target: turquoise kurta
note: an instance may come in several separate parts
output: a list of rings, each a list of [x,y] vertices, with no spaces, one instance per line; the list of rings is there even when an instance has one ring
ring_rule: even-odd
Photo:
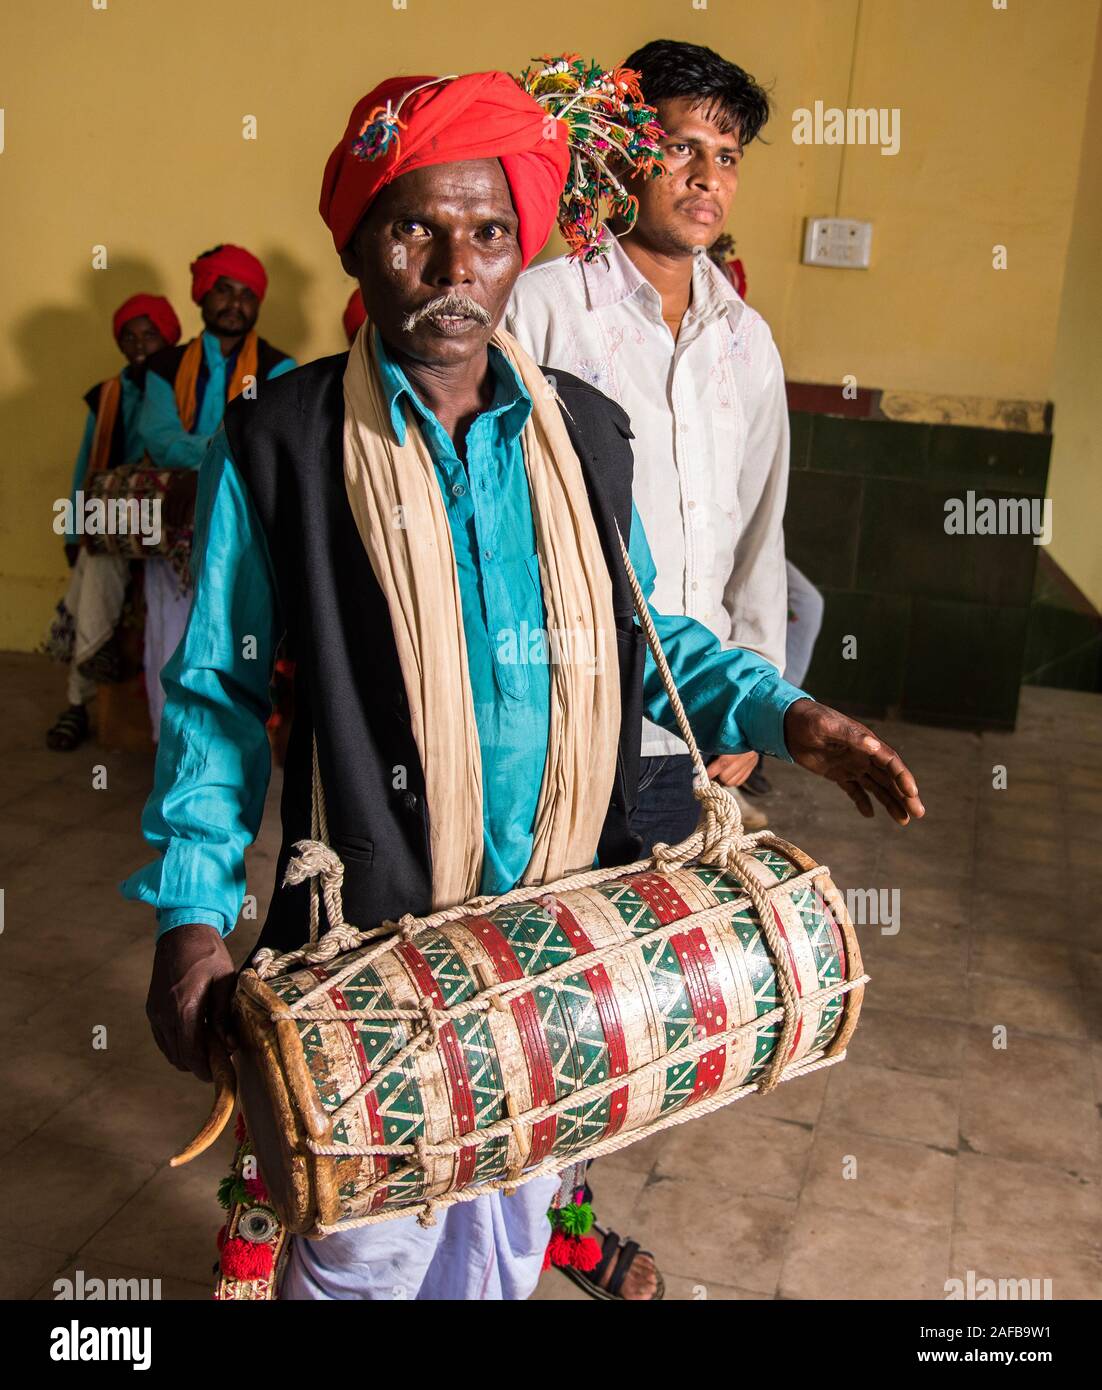
[[[197,389],[197,411],[191,432],[184,430],[177,408],[174,387],[154,371],[147,371],[144,398],[141,409],[140,428],[146,449],[159,467],[199,468],[213,436],[220,425],[226,404],[226,396],[236,361],[236,353],[224,357],[219,338],[205,330],[201,336],[204,360]],[[271,380],[294,368],[295,360],[289,358],[279,361],[266,378]]]
[[[258,832],[271,768],[264,724],[269,712],[268,682],[282,626],[265,538],[223,433],[217,432],[201,469],[196,520],[194,603],[184,640],[161,674],[166,694],[154,789],[143,816],[143,832],[160,856],[122,885],[125,896],[155,905],[161,932],[186,922],[208,923],[227,934],[236,922],[244,891],[244,850]],[[516,886],[530,858],[549,727],[549,668],[531,658],[514,660],[517,634],[537,633],[545,621],[521,437],[532,403],[506,358],[491,347],[494,399],[467,431],[465,464],[435,417],[419,400],[402,371],[377,341],[383,384],[396,434],[404,439],[407,407],[434,460],[454,544],[483,774],[484,838],[483,893],[501,893]],[[754,748],[785,759],[783,712],[804,693],[786,683],[769,663],[741,649],[724,650],[712,633],[690,618],[651,613],[700,745],[720,753]],[[658,673],[648,654],[643,701],[647,716],[676,731]],[[655,568],[639,518],[633,515],[629,549],[646,596],[654,589]],[[256,637],[255,653],[244,656],[243,634]]]

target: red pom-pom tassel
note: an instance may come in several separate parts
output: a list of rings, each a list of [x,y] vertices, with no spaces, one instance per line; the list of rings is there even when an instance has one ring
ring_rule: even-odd
[[[221,1264],[223,1273],[230,1279],[253,1280],[271,1277],[274,1262],[272,1245],[254,1243],[235,1237],[225,1242],[222,1249]]]
[[[571,1254],[571,1263],[574,1268],[587,1273],[592,1272],[600,1263],[602,1256],[602,1248],[600,1242],[591,1236],[571,1238],[571,1243],[573,1247]]]
[[[557,1229],[552,1235],[547,1250],[547,1258],[551,1264],[560,1267],[565,1267],[573,1264],[572,1251],[573,1239]]]

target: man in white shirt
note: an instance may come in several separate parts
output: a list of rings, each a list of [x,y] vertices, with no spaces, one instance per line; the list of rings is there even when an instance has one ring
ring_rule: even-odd
[[[608,257],[588,264],[563,258],[529,269],[519,277],[504,323],[536,360],[573,373],[621,403],[631,420],[635,466],[634,496],[658,567],[653,600],[662,611],[691,615],[710,628],[726,645],[750,648],[783,670],[788,604],[782,524],[787,487],[789,432],[782,364],[768,326],[741,298],[706,251],[721,235],[737,188],[741,157],[769,117],[769,98],[746,72],[705,47],[658,40],[632,54],[623,65],[640,73],[642,91],[664,130],[664,174],[630,185],[639,203],[636,225],[620,240],[607,233]],[[675,842],[695,829],[699,807],[692,795],[691,761],[683,742],[651,723],[644,723],[637,812],[632,822],[647,852],[655,841]],[[632,1240],[622,1245],[613,1285],[623,1299],[662,1296],[653,1258]],[[750,775],[756,753],[713,758],[708,773],[733,790]],[[741,802],[749,829],[766,824],[763,817]]]
[[[608,257],[586,264],[562,258],[527,270],[518,281],[504,324],[538,360],[578,375],[621,403],[631,419],[635,460],[635,499],[658,566],[654,601],[662,608],[699,619],[727,644],[751,649],[784,670],[787,599],[782,522],[787,486],[789,433],[782,365],[768,326],[741,298],[706,252],[722,233],[737,187],[741,156],[768,118],[768,96],[743,70],[702,46],[659,40],[635,52],[623,65],[641,73],[641,88],[664,130],[664,175],[630,185],[639,202],[638,221],[621,240],[607,233]],[[695,827],[690,760],[682,741],[647,722],[644,726],[637,829],[647,841],[675,840]],[[713,759],[709,774],[732,789],[742,784],[757,762],[753,753]]]

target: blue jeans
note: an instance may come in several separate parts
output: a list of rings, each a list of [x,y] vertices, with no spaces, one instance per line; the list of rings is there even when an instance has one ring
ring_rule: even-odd
[[[641,757],[636,810],[632,819],[632,827],[642,840],[642,856],[649,856],[654,844],[660,842],[674,844],[690,835],[696,829],[701,805],[693,795],[692,761],[689,754]]]

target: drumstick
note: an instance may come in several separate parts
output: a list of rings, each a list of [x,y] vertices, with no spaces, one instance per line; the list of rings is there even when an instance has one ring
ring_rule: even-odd
[[[236,1098],[236,1074],[227,1051],[217,1037],[212,1036],[208,1054],[215,1085],[215,1098],[210,1114],[205,1124],[188,1146],[170,1159],[169,1166],[176,1167],[186,1164],[203,1152],[220,1136],[234,1109]]]

